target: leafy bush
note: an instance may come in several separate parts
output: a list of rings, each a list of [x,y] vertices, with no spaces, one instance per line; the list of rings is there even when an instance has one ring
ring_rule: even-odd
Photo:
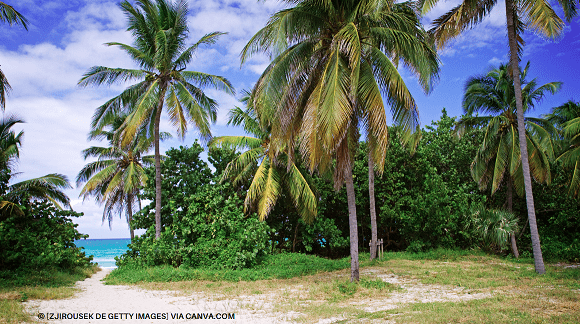
[[[294,253],[281,253],[266,255],[261,263],[256,265],[252,268],[236,269],[221,269],[191,268],[186,266],[176,267],[165,265],[150,267],[143,267],[133,263],[115,269],[107,278],[107,283],[113,284],[145,282],[160,282],[194,280],[227,281],[249,281],[273,279],[284,279],[330,271],[346,269],[350,267],[350,259],[346,258],[335,260],[331,260],[309,255]]]
[[[25,215],[12,215],[0,222],[0,277],[4,277],[23,271],[33,271],[47,268],[70,269],[89,265],[93,257],[86,257],[80,248],[75,246],[74,241],[89,236],[78,233],[76,226],[69,217],[79,217],[84,214],[68,210],[62,210],[58,209],[48,202],[32,202],[25,211]]]
[[[269,241],[271,231],[267,224],[259,221],[255,215],[245,216],[242,209],[243,201],[229,184],[211,184],[212,174],[206,163],[199,158],[202,148],[196,143],[190,148],[171,149],[167,153],[168,157],[162,164],[162,217],[163,229],[159,239],[155,239],[152,219],[155,201],[135,216],[135,228],[148,228],[147,232],[133,241],[129,251],[116,260],[119,267],[134,263],[151,266],[162,265],[196,267],[220,269],[238,269],[250,267],[258,263],[271,248]],[[153,192],[146,192],[146,198],[152,199]],[[219,161],[219,157],[213,156],[212,160]],[[225,154],[215,150],[212,154]]]

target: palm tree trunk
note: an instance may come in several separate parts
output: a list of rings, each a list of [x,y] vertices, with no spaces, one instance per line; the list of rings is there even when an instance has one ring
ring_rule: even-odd
[[[513,208],[513,181],[511,177],[512,176],[508,176],[507,191],[507,208],[510,213],[512,212]],[[519,258],[519,252],[517,246],[515,234],[515,232],[510,233],[511,248],[515,258]]]
[[[524,176],[524,184],[528,214],[528,219],[530,227],[535,269],[537,273],[544,275],[545,271],[536,220],[530,173],[526,138],[525,131],[522,101],[521,85],[519,65],[519,58],[517,52],[516,33],[514,19],[514,0],[506,0],[506,12],[508,33],[508,37],[510,52],[510,61],[512,68],[516,100],[517,118],[521,158]]]
[[[377,235],[377,230],[376,211],[375,204],[374,181],[374,163],[370,147],[369,148],[368,156],[369,180],[369,200],[370,206],[371,228],[371,237],[370,256],[370,260],[376,259],[376,243],[378,238]]]
[[[130,232],[131,242],[133,242],[134,238],[134,229],[132,228],[131,223],[133,219],[132,206],[130,202],[127,210],[128,214],[128,220]]]
[[[352,172],[352,166],[350,166],[346,173],[345,181],[346,185],[347,196],[349,215],[350,243],[351,265],[351,282],[359,281],[359,267],[358,244],[358,227],[356,214],[355,193]]]
[[[162,85],[160,93],[160,97],[156,113],[154,124],[155,157],[155,236],[157,240],[160,236],[161,232],[161,179],[160,154],[160,123],[161,113],[164,101],[163,99],[166,91],[166,86]]]

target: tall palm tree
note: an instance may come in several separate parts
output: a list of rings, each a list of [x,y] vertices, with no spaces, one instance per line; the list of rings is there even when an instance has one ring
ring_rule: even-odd
[[[8,23],[10,26],[15,25],[21,25],[27,30],[28,20],[23,16],[11,6],[3,2],[0,2],[0,21],[4,23]],[[6,95],[10,92],[11,88],[9,83],[1,69],[0,72],[0,107],[4,112],[5,106]]]
[[[119,130],[127,116],[119,116],[110,126],[111,130],[102,130],[92,131],[89,135],[89,140],[105,138],[109,143],[109,147],[91,147],[82,151],[84,159],[95,157],[99,160],[87,164],[79,173],[76,180],[78,186],[86,182],[79,195],[85,199],[93,196],[99,204],[105,204],[103,215],[103,222],[108,219],[109,227],[111,226],[114,214],[125,214],[130,231],[131,239],[134,239],[134,230],[130,226],[135,208],[140,205],[139,192],[146,184],[147,178],[144,167],[154,165],[154,157],[150,155],[143,155],[153,147],[153,138],[141,134],[130,144],[123,146],[119,145],[114,139],[115,132]],[[167,137],[168,133],[161,133],[161,137]]]
[[[93,67],[78,81],[81,86],[109,84],[128,81],[139,81],[98,108],[93,117],[92,127],[97,130],[108,124],[113,117],[123,111],[128,113],[120,136],[122,145],[127,145],[142,128],[147,129],[154,139],[155,151],[155,164],[156,206],[155,210],[156,238],[161,235],[161,174],[160,163],[159,130],[162,111],[165,108],[173,125],[177,128],[178,136],[183,139],[189,123],[193,123],[203,138],[207,139],[211,138],[210,123],[216,120],[217,102],[205,95],[202,88],[209,86],[233,94],[233,88],[229,81],[223,77],[194,71],[185,71],[187,65],[192,61],[194,53],[201,45],[214,43],[222,33],[215,32],[205,35],[196,43],[188,47],[186,45],[188,31],[187,22],[187,3],[183,0],[174,3],[168,0],[139,0],[133,5],[125,0],[119,5],[128,19],[129,29],[134,38],[134,46],[113,42],[106,45],[120,47],[139,65],[140,69],[111,68],[99,66]]]
[[[461,134],[465,129],[475,126],[486,126],[486,131],[484,139],[478,152],[471,165],[471,172],[474,179],[479,185],[481,190],[485,190],[491,182],[491,193],[495,193],[502,183],[506,182],[506,204],[508,212],[512,212],[512,188],[516,188],[516,193],[520,196],[524,196],[524,183],[520,152],[519,137],[517,124],[515,98],[513,79],[509,73],[510,67],[503,64],[491,70],[486,75],[470,78],[466,84],[463,105],[466,116],[459,120],[457,129]],[[554,151],[551,138],[552,130],[549,123],[542,119],[527,117],[525,136],[528,149],[531,153],[529,160],[532,176],[539,182],[550,183],[550,165],[549,161],[554,159]],[[546,92],[554,93],[561,88],[561,82],[552,82],[539,86],[534,79],[527,83],[525,79],[529,70],[529,62],[521,73],[524,112],[528,111],[543,98]],[[514,232],[511,236],[512,250],[516,259],[519,255]],[[479,116],[480,113],[488,113],[488,116]]]
[[[216,137],[211,140],[210,146],[218,146],[236,149],[248,149],[228,164],[223,174],[222,180],[231,179],[235,185],[252,176],[253,177],[244,202],[245,212],[256,209],[260,220],[264,220],[273,208],[283,189],[285,186],[293,201],[295,206],[305,221],[310,222],[317,216],[317,200],[308,176],[303,174],[300,169],[293,161],[288,159],[288,154],[282,152],[273,157],[270,153],[271,143],[270,129],[267,123],[262,123],[258,121],[248,93],[242,100],[248,107],[244,110],[238,107],[230,109],[228,125],[242,126],[247,133],[255,136],[226,136]]]
[[[308,161],[308,169],[323,172],[333,166],[335,188],[339,189],[345,182],[348,198],[351,263],[351,280],[358,280],[358,237],[352,167],[354,154],[358,143],[360,126],[364,129],[377,170],[383,170],[388,138],[385,109],[382,94],[386,97],[395,121],[410,131],[418,124],[418,114],[415,102],[397,70],[397,64],[401,62],[417,75],[419,82],[427,92],[438,72],[438,58],[423,29],[411,3],[397,3],[381,0],[317,0],[286,1],[296,6],[274,14],[266,26],[253,36],[242,52],[242,63],[255,52],[266,52],[275,57],[259,79],[252,93],[253,103],[260,121],[262,114],[272,121],[272,155],[284,147],[292,161],[295,146]]]
[[[554,38],[559,36],[563,28],[563,22],[557,15],[548,2],[543,0],[505,0],[509,52],[511,71],[514,81],[516,110],[519,140],[521,149],[521,157],[528,214],[536,273],[545,274],[545,270],[537,227],[530,172],[530,166],[528,162],[528,153],[526,144],[524,116],[519,65],[520,59],[524,44],[522,34],[525,28],[531,28],[549,38]],[[443,47],[449,40],[457,36],[463,31],[474,26],[486,17],[497,3],[497,0],[490,0],[479,2],[468,0],[464,1],[434,21],[434,26],[431,31],[439,48]],[[569,19],[576,14],[575,0],[559,0],[563,7],[567,18]],[[419,0],[422,15],[432,9],[439,0]]]

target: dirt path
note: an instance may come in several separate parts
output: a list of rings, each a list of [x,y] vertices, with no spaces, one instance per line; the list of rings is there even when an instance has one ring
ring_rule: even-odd
[[[98,272],[91,277],[76,283],[76,287],[82,290],[72,298],[57,300],[33,300],[26,302],[27,309],[39,323],[61,324],[82,323],[90,324],[97,323],[137,323],[141,324],[150,323],[260,323],[266,324],[281,323],[288,323],[284,319],[259,309],[251,312],[246,309],[242,309],[239,301],[233,300],[210,301],[199,296],[179,297],[169,291],[151,291],[133,287],[124,286],[106,285],[101,281],[110,270],[103,270]],[[64,313],[66,317],[70,317],[74,314],[81,314],[89,319],[50,319],[51,313],[57,318]],[[201,317],[201,319],[185,319],[192,316]],[[234,319],[228,318],[228,314],[234,314]],[[205,315],[208,319],[202,319]],[[223,315],[228,319],[222,319]]]
[[[91,277],[75,284],[81,290],[73,298],[57,300],[33,300],[26,303],[27,310],[36,319],[36,323],[63,324],[78,323],[249,323],[265,324],[292,323],[294,319],[303,315],[296,311],[274,312],[276,302],[280,302],[280,298],[293,298],[297,291],[302,291],[304,287],[289,287],[276,289],[265,294],[232,297],[222,296],[216,300],[209,298],[201,293],[195,293],[185,296],[181,293],[169,291],[145,290],[137,287],[125,286],[105,285],[102,280],[110,270],[102,270]],[[460,287],[421,284],[418,280],[402,278],[392,274],[387,274],[379,269],[364,269],[363,274],[375,276],[386,282],[394,284],[403,289],[391,293],[387,298],[351,301],[347,306],[353,306],[368,312],[373,312],[396,308],[409,303],[425,303],[439,301],[448,301],[455,302],[492,297],[489,293],[472,293]],[[345,319],[339,314],[318,320],[319,324],[333,323]],[[325,300],[307,301],[323,305]],[[84,318],[69,318],[81,314]]]

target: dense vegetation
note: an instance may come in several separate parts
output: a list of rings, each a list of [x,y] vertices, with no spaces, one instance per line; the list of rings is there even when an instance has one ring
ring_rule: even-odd
[[[336,193],[330,179],[313,174],[313,180],[319,200],[318,215],[312,223],[305,222],[284,191],[262,226],[254,213],[244,216],[241,205],[251,178],[234,187],[228,183],[219,184],[224,166],[236,156],[232,151],[211,149],[208,158],[214,165],[215,172],[200,158],[203,149],[197,144],[189,148],[171,149],[162,163],[163,185],[163,204],[162,215],[164,231],[160,240],[154,240],[152,216],[154,208],[154,201],[136,215],[133,227],[148,229],[147,233],[134,241],[129,252],[122,257],[119,265],[130,264],[132,258],[143,264],[237,269],[254,265],[263,256],[272,252],[301,252],[339,259],[348,255],[348,219],[344,189]],[[440,119],[424,129],[414,155],[401,143],[395,130],[386,158],[384,175],[375,179],[379,237],[384,239],[385,250],[420,252],[438,248],[465,249],[481,248],[492,253],[509,254],[508,247],[485,239],[473,224],[472,208],[482,203],[488,209],[505,209],[507,187],[503,186],[492,194],[491,189],[480,191],[470,172],[469,166],[483,140],[484,132],[477,129],[460,138],[454,133],[456,121],[443,111]],[[553,163],[553,178],[550,185],[535,183],[538,219],[546,257],[550,260],[580,261],[579,241],[576,235],[580,229],[580,221],[577,216],[580,205],[579,201],[567,194],[566,172],[557,163]],[[367,250],[371,235],[370,230],[366,145],[362,141],[353,170],[359,217],[359,245]],[[525,225],[520,225],[516,235],[520,251],[526,257],[531,256],[531,241]],[[513,210],[519,224],[525,224],[525,200],[514,196]],[[145,189],[145,198],[154,200],[152,189]],[[239,239],[248,234],[255,239],[251,242]]]
[[[109,43],[129,53],[141,69],[113,69],[96,65],[79,80],[81,87],[135,80],[139,82],[97,108],[92,123],[91,139],[107,138],[108,147],[92,147],[82,152],[87,157],[98,157],[80,172],[76,182],[86,184],[81,194],[105,204],[104,218],[111,219],[113,213],[125,213],[132,229],[147,229],[144,235],[134,238],[129,251],[118,260],[118,266],[138,265],[225,269],[253,268],[277,252],[301,252],[332,258],[351,256],[351,280],[358,279],[358,247],[365,251],[377,235],[384,240],[385,250],[419,252],[439,248],[480,249],[507,256],[510,237],[513,255],[530,256],[533,251],[538,273],[542,258],[535,229],[537,223],[547,259],[580,261],[578,178],[578,104],[573,101],[556,109],[545,119],[526,118],[527,128],[523,131],[524,113],[547,92],[556,92],[561,84],[555,82],[536,88],[535,80],[525,81],[529,64],[519,73],[519,65],[502,65],[485,76],[469,79],[464,100],[465,117],[448,117],[444,109],[441,118],[420,131],[417,127],[417,107],[392,61],[402,60],[414,71],[424,91],[429,91],[440,70],[435,45],[441,46],[474,22],[470,17],[453,31],[441,19],[432,31],[436,38],[433,45],[410,4],[370,3],[360,12],[357,1],[332,2],[325,6],[305,0],[288,10],[297,18],[284,35],[271,33],[283,20],[272,20],[250,40],[242,52],[242,61],[259,52],[280,51],[244,100],[247,110],[233,108],[230,122],[257,137],[218,138],[209,142],[208,158],[212,167],[200,158],[204,149],[199,144],[159,153],[159,142],[167,135],[159,130],[161,112],[167,111],[181,138],[192,124],[206,140],[212,139],[209,124],[216,119],[217,103],[202,92],[208,86],[233,94],[231,83],[223,77],[185,70],[199,46],[213,44],[222,33],[209,33],[187,48],[187,10],[181,5],[163,1],[124,2],[119,6],[128,16],[134,44]],[[20,135],[10,131],[13,120],[4,123],[1,181],[0,270],[35,269],[46,266],[65,269],[88,265],[89,259],[71,242],[83,237],[69,218],[81,215],[61,208],[60,203],[67,207],[69,199],[60,190],[70,186],[66,177],[54,174],[9,186],[11,161],[17,157]],[[556,26],[547,35],[557,35],[561,27],[556,15],[543,22]],[[16,12],[5,21],[26,26],[26,20]],[[387,128],[385,106],[390,106],[395,126]],[[317,12],[323,19],[311,20],[303,8]],[[152,202],[132,217],[142,199]],[[9,85],[3,77],[1,104],[4,108],[4,94]],[[473,116],[480,112],[495,112],[497,116]],[[389,36],[393,33],[408,33],[405,39]],[[419,4],[427,12],[435,2]],[[285,54],[295,56],[295,62],[284,61]],[[510,48],[514,49],[514,35],[510,35]],[[359,42],[363,38],[374,39],[369,43]],[[332,78],[320,77],[326,70]],[[153,156],[144,155],[155,147]],[[361,24],[370,28],[352,28]]]
[[[36,272],[40,270],[53,269],[60,271],[72,271],[79,267],[87,267],[91,260],[74,244],[74,240],[89,237],[79,233],[70,217],[80,217],[83,213],[77,213],[70,209],[64,209],[62,205],[70,208],[69,199],[62,190],[70,187],[67,178],[59,174],[52,174],[19,182],[10,183],[14,173],[14,168],[18,160],[23,132],[15,133],[12,127],[22,121],[13,117],[0,119],[0,276],[0,280],[11,279],[18,280],[23,274]]]

